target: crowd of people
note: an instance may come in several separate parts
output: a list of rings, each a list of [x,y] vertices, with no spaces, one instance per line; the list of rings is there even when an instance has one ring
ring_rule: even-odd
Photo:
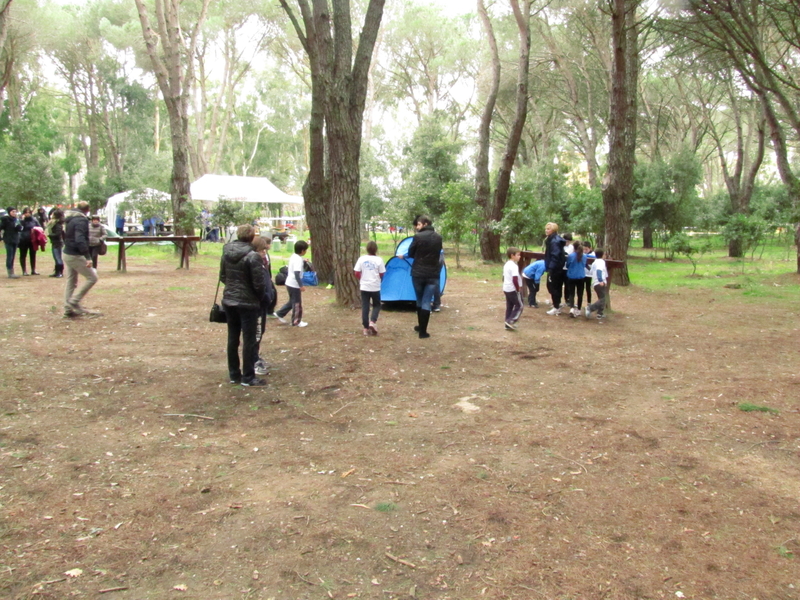
[[[90,206],[86,201],[77,202],[76,208],[65,210],[55,207],[48,212],[42,206],[34,213],[30,207],[24,207],[19,214],[16,207],[8,207],[0,222],[0,232],[5,246],[7,277],[15,280],[23,276],[39,276],[36,268],[38,252],[44,251],[49,240],[54,262],[54,271],[49,277],[66,279],[64,303],[64,317],[71,318],[100,314],[85,308],[79,303],[97,281],[97,257],[104,252],[106,232],[98,216],[88,217]],[[15,260],[18,251],[21,276],[15,272]],[[78,287],[79,276],[83,276],[85,280],[82,286]]]

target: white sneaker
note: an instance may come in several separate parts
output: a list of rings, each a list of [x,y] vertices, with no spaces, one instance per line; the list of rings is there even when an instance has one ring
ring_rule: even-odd
[[[287,324],[288,322],[288,320],[280,316],[276,313],[272,313],[274,314],[272,316],[278,320],[281,324]]]
[[[295,326],[300,327],[307,327],[309,323],[302,321]]]
[[[590,318],[592,312],[588,305],[584,309],[584,314],[586,318]]]
[[[554,308],[556,307],[552,308],[545,313],[548,315],[557,316],[561,314],[561,309],[559,308]]]
[[[258,359],[255,364],[255,375],[266,375],[269,373],[267,364],[262,359]]]
[[[574,318],[578,317],[580,314],[580,310],[577,308],[572,308],[570,312],[570,316]]]

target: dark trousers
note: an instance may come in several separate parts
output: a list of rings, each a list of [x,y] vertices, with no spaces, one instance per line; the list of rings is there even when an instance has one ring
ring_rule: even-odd
[[[19,245],[20,259],[20,265],[23,273],[27,272],[26,264],[26,260],[29,252],[30,254],[30,259],[31,273],[36,272],[36,256],[37,252],[30,244]]]
[[[19,245],[5,242],[6,257],[6,264],[7,270],[9,274],[13,272],[14,268],[14,262],[18,246]]]
[[[603,315],[605,305],[607,286],[601,285],[597,285],[593,288],[597,297],[597,301],[593,303],[589,306],[590,311],[597,311],[598,315]]]
[[[256,360],[258,360],[260,356],[260,344],[263,338],[263,335],[265,331],[267,319],[267,315],[271,313],[268,304],[262,302],[258,312],[256,332],[256,346],[255,350]]]
[[[291,309],[292,313],[292,325],[297,325],[301,322],[303,313],[302,302],[302,293],[299,288],[292,287],[287,285],[286,289],[289,294],[289,301],[279,309],[276,314],[283,318]]]
[[[249,309],[237,307],[225,306],[227,317],[228,338],[227,343],[227,358],[230,379],[240,379],[244,381],[252,381],[255,377],[255,364],[257,357],[257,322],[259,314],[259,309]],[[239,352],[240,336],[242,344],[242,359],[240,368]]]
[[[554,271],[548,273],[548,290],[551,296],[554,308],[559,308],[561,305],[562,295],[564,284],[565,274],[563,269],[555,269]]]
[[[512,323],[516,322],[520,318],[523,310],[523,306],[521,296],[519,292],[516,291],[512,292],[504,292],[506,299],[506,304],[505,323]]]
[[[592,287],[592,277],[589,276],[584,278],[584,284],[586,292],[587,301],[587,305],[590,305],[592,302],[592,293],[591,295]]]
[[[529,295],[528,301],[528,305],[531,307],[537,306],[536,296],[540,288],[540,284],[531,279],[523,278],[527,286]]]
[[[370,322],[376,323],[380,314],[381,306],[381,298],[380,291],[373,292],[361,290],[362,316],[362,324],[365,329],[369,327]],[[372,305],[371,318],[370,315],[370,303]]]
[[[582,302],[585,284],[585,278],[573,279],[568,278],[566,282],[566,303],[574,307],[575,305],[579,310],[582,306]]]
[[[100,249],[100,245],[95,246],[91,246],[89,247],[93,268],[97,269],[98,260]]]

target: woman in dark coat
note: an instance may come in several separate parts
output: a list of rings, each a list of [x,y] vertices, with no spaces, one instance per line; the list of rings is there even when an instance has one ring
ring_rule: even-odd
[[[547,311],[547,315],[560,315],[562,294],[565,280],[565,274],[564,267],[566,263],[565,247],[566,242],[558,233],[558,224],[550,222],[546,224],[545,231],[547,236],[545,242],[545,268],[548,274],[548,290],[551,296],[554,307]]]
[[[30,207],[24,207],[22,211],[22,216],[21,221],[23,228],[20,234],[19,252],[20,254],[20,264],[23,276],[29,275],[26,264],[28,254],[30,254],[30,262],[31,270],[30,275],[40,275],[36,270],[36,257],[37,251],[33,244],[32,234],[34,227],[42,227],[41,223],[33,216]]]
[[[227,317],[228,338],[227,343],[227,358],[230,383],[246,386],[265,386],[266,381],[255,376],[255,363],[257,359],[257,329],[261,303],[265,290],[265,276],[262,256],[253,249],[252,242],[255,235],[255,230],[252,225],[241,225],[237,230],[237,239],[225,245],[220,265],[219,279],[225,286],[222,301]],[[240,337],[242,342],[242,361],[239,360],[239,349]]]

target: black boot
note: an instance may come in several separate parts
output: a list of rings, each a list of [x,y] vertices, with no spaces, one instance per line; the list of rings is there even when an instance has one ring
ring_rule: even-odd
[[[414,326],[414,330],[415,332],[419,332],[420,331],[420,327],[419,323],[421,323],[421,316],[420,318],[421,309],[417,308],[416,312],[418,319],[418,325]]]
[[[431,311],[428,311],[420,309],[419,314],[419,338],[422,339],[429,338],[430,334],[427,331],[428,324],[430,317]]]

